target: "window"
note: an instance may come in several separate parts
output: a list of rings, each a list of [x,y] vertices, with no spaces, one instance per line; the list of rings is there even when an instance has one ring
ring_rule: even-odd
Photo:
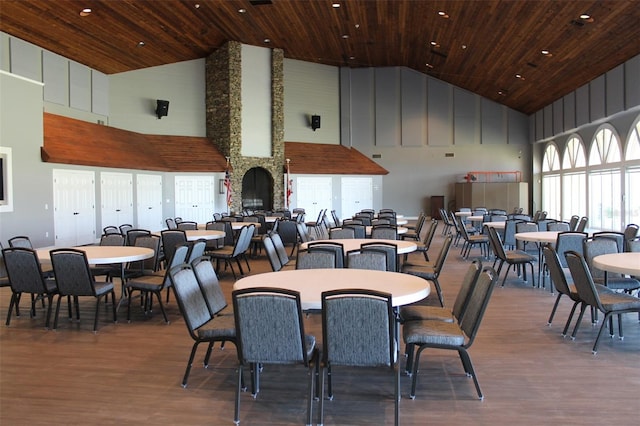
[[[589,157],[589,226],[598,229],[619,231],[622,227],[621,172],[619,164],[621,160],[619,138],[610,126],[604,125],[597,131],[591,146],[591,151]]]
[[[640,188],[640,115],[635,122],[635,126],[633,126],[627,142],[625,160],[625,173],[626,177],[625,184],[625,213],[626,223],[631,223],[640,224],[640,191],[637,189]]]
[[[578,136],[574,135],[568,139],[563,158],[562,196],[562,220],[569,220],[572,215],[584,216],[587,215],[587,205],[586,196],[587,192],[586,183],[586,157],[584,147],[581,140]]]
[[[560,164],[557,147],[552,143],[547,146],[544,154],[542,172],[543,170],[542,183],[542,210],[547,211],[547,217],[552,218],[559,218],[561,213],[561,183],[559,171],[560,169]]]

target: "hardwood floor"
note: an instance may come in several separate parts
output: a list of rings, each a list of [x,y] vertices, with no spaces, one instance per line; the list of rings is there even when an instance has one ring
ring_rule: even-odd
[[[171,323],[166,326],[159,311],[146,318],[136,306],[132,307],[132,323],[126,323],[126,309],[120,308],[118,324],[109,322],[109,308],[101,308],[98,334],[92,334],[94,300],[81,300],[81,322],[69,322],[62,316],[57,332],[44,330],[43,308],[38,308],[36,319],[29,319],[27,302],[22,303],[22,317],[12,319],[10,327],[0,326],[0,425],[94,424],[99,425],[232,425],[236,376],[235,348],[230,344],[223,350],[215,349],[208,370],[201,367],[206,347],[199,348],[186,390],[180,386],[192,342],[172,296],[167,308]],[[542,425],[635,425],[638,421],[638,403],[640,395],[640,327],[637,314],[624,315],[624,341],[603,337],[597,356],[590,353],[597,331],[585,318],[575,342],[559,335],[572,304],[564,299],[550,328],[546,323],[556,296],[518,280],[512,272],[504,288],[496,287],[478,335],[469,351],[486,399],[478,400],[472,380],[465,376],[456,352],[431,350],[423,352],[416,399],[408,399],[410,379],[402,376],[401,424],[406,425]],[[325,425],[393,425],[393,381],[389,371],[334,369],[335,399],[325,402]],[[300,368],[266,366],[262,376],[261,391],[255,400],[246,392],[241,397],[241,425],[291,425],[304,423],[306,371]],[[459,257],[459,248],[453,247],[441,277],[446,306],[452,305],[468,261]],[[311,314],[306,321],[307,331],[321,338],[320,317]],[[11,291],[7,288],[0,289],[0,319],[5,320]],[[252,274],[270,270],[265,255],[251,260]],[[228,296],[234,281],[229,272],[220,278]],[[434,258],[443,239],[438,231],[430,251]],[[422,255],[412,254],[410,258],[419,261]],[[428,302],[437,299],[433,291]]]

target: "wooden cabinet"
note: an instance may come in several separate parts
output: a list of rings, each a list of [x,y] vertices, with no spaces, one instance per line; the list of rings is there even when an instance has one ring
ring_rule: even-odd
[[[524,182],[479,182],[475,183],[456,183],[456,209],[458,210],[462,207],[485,207],[489,209],[501,209],[510,212],[516,207],[522,207],[526,214],[529,205],[528,198],[528,183]]]

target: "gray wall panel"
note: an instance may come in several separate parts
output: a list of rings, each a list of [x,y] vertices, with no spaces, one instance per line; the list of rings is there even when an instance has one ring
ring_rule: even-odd
[[[590,87],[588,83],[576,90],[576,126],[580,126],[586,124],[590,122],[590,108],[589,97]]]
[[[42,51],[43,68],[44,96],[44,100],[58,104],[68,106],[69,102],[68,96],[69,92],[68,81],[69,83],[68,60],[61,56],[47,51]]]
[[[535,140],[539,140],[544,138],[544,124],[543,109],[539,110],[535,113]]]
[[[416,147],[427,145],[427,77],[423,74],[407,68],[401,68],[401,112],[402,116],[401,131],[401,145],[407,147],[411,146]]]
[[[36,46],[16,38],[10,38],[10,45],[11,73],[12,73],[37,81],[42,81],[41,70],[41,50]]]
[[[453,94],[452,86],[442,81],[429,77],[428,78],[428,144],[432,146],[448,146],[453,144],[453,135],[452,92]]]
[[[560,133],[564,131],[564,120],[563,101],[563,97],[554,102],[552,107],[553,109],[553,128],[554,134]]]
[[[505,115],[503,106],[493,101],[483,98],[481,100],[481,115],[482,119],[481,142],[483,145],[490,144],[507,144]]]
[[[108,115],[109,113],[109,81],[107,75],[97,71],[92,70],[91,74],[92,80],[92,112],[97,114]]]
[[[69,106],[75,108],[87,111],[91,111],[91,70],[85,66],[75,62],[69,62],[69,79],[70,99]]]
[[[352,110],[352,124],[351,128],[352,134],[351,138],[353,147],[366,147],[374,145],[374,138],[375,126],[373,105],[374,107],[374,95],[373,91],[374,83],[374,72],[373,68],[352,69],[351,76]]]
[[[402,137],[401,132],[401,112],[400,89],[400,68],[394,67],[386,67],[375,69],[375,146],[399,146]]]
[[[640,105],[640,54],[625,63],[625,108],[629,109],[634,106]]]
[[[624,64],[621,65],[613,69],[606,73],[606,115],[612,115],[624,110]]]
[[[461,145],[480,144],[480,138],[479,97],[471,92],[455,87],[454,88],[454,141],[455,145]]]
[[[563,97],[563,113],[564,129],[572,129],[576,127],[576,113],[575,96],[575,92],[572,92]]]
[[[590,120],[594,121],[605,117],[605,75],[601,75],[589,83],[590,89]]]
[[[523,145],[529,144],[529,118],[524,114],[509,108],[507,113],[508,133],[508,139],[507,143],[510,145],[518,144]]]
[[[544,124],[543,122],[544,130],[544,138],[550,138],[553,134],[553,105],[551,104],[546,106],[543,110],[543,116]]]

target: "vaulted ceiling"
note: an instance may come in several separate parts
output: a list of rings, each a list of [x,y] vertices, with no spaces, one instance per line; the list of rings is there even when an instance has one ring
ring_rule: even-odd
[[[528,114],[536,111],[640,53],[640,3],[636,0],[511,0],[436,1],[426,0],[91,0],[0,0],[0,30],[102,72],[110,74],[205,57],[230,39],[251,45],[283,49],[285,57],[336,66],[357,67],[405,66],[448,82]],[[81,16],[82,8],[91,8],[91,13]]]

